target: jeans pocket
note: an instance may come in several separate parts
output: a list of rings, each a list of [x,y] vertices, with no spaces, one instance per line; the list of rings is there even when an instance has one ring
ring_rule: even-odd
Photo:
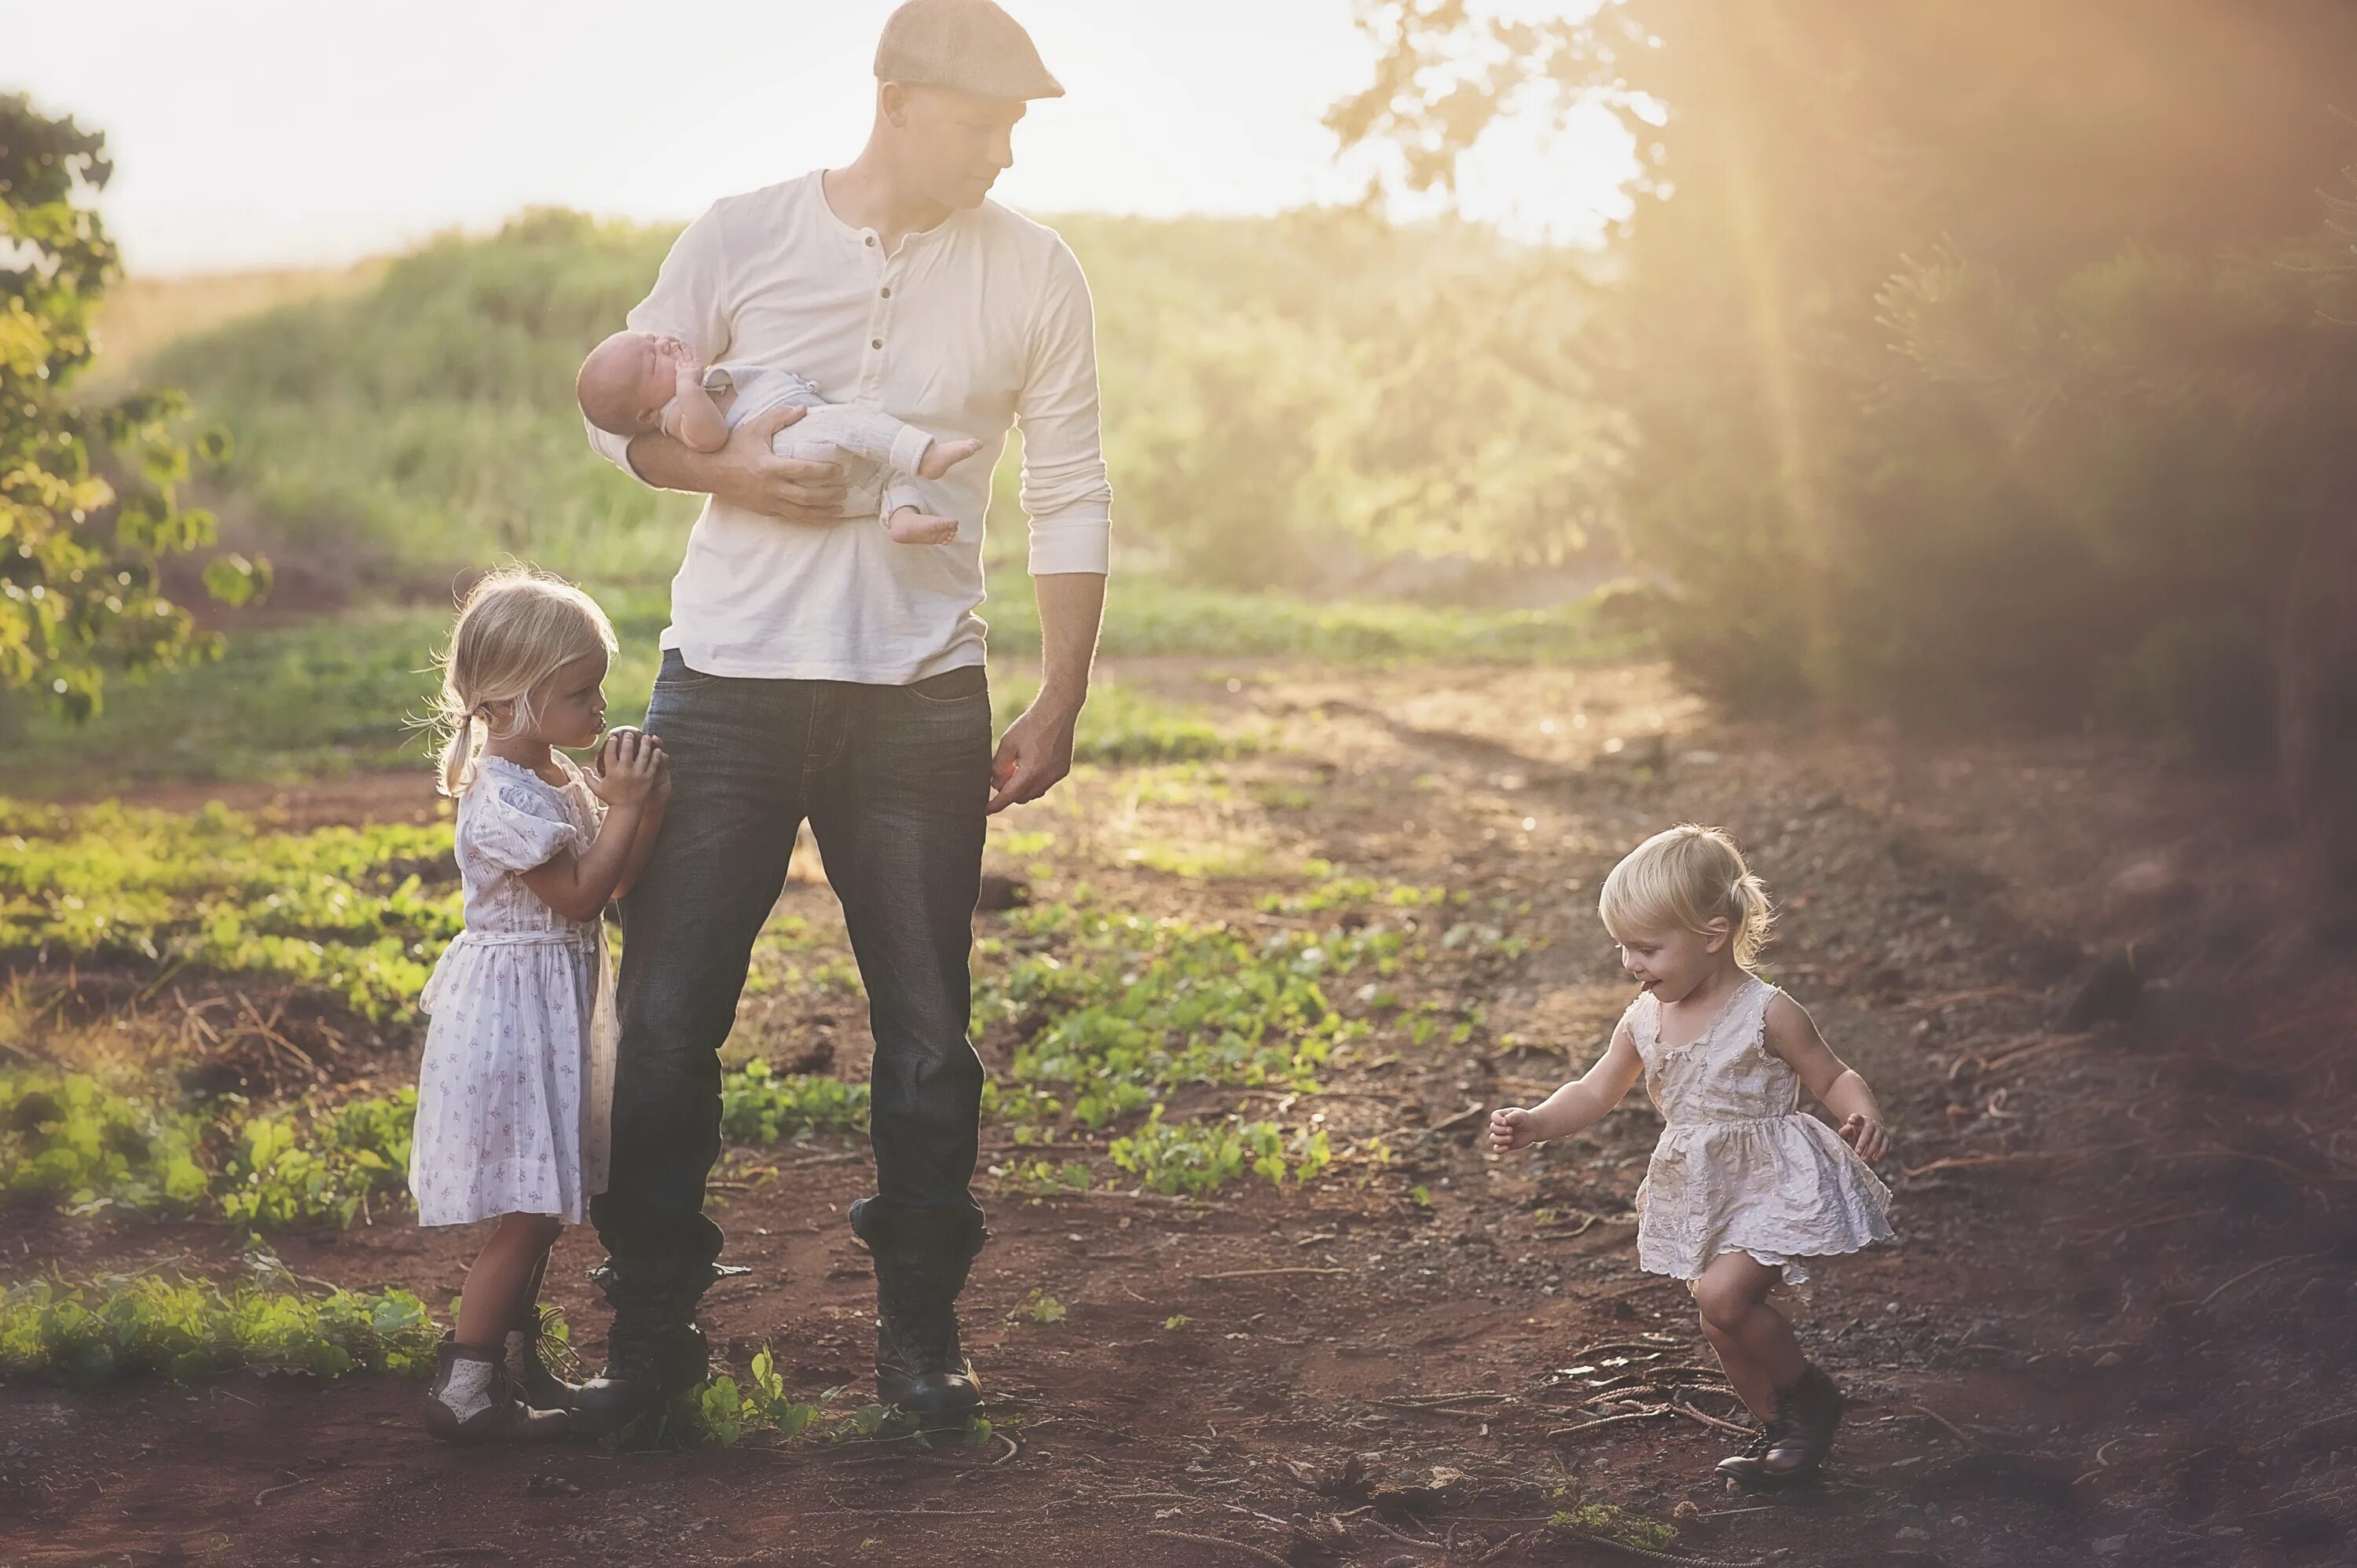
[[[677,649],[667,649],[662,651],[655,683],[658,689],[694,690],[716,687],[725,683],[729,678],[696,671],[686,665],[683,657]]]
[[[988,690],[986,670],[978,664],[951,670],[907,684],[901,689],[922,702],[934,706],[950,707],[986,698]]]

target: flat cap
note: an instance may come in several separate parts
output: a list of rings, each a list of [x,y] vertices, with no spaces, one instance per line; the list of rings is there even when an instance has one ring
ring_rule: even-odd
[[[1046,69],[1028,31],[993,0],[908,0],[887,19],[876,56],[875,75],[878,80],[945,87],[994,98],[1026,100],[1062,97],[1066,90]]]

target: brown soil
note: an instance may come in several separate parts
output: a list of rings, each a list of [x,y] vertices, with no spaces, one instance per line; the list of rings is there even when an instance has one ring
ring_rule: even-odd
[[[1239,1186],[1203,1206],[1113,1194],[1035,1200],[985,1191],[995,1233],[965,1300],[970,1342],[1006,1435],[982,1447],[797,1444],[683,1454],[448,1451],[417,1431],[414,1383],[244,1374],[210,1387],[0,1390],[0,1563],[535,1562],[1161,1563],[1381,1563],[1634,1562],[1613,1547],[1528,1534],[1569,1501],[1601,1502],[1677,1525],[1676,1556],[1799,1564],[2330,1563],[2357,1552],[2357,1416],[2349,1395],[2357,1275],[2346,937],[2299,913],[2298,847],[2252,822],[2252,785],[2178,778],[2147,754],[2093,741],[1955,744],[1712,722],[1650,670],[1272,671],[1235,690],[1160,666],[1129,673],[1262,718],[1281,746],[1214,772],[1094,772],[1011,825],[1059,835],[1051,856],[1000,858],[1051,897],[1085,879],[1107,905],[1243,921],[1295,856],[1472,894],[1464,914],[1535,939],[1521,957],[1459,963],[1443,980],[1482,1014],[1465,1043],[1384,1031],[1353,1047],[1319,1100],[1337,1144],[1383,1132],[1402,1155],[1390,1168],[1343,1165],[1305,1192]],[[1675,1412],[1591,1428],[1616,1374],[1706,1359],[1680,1287],[1636,1272],[1627,1208],[1658,1123],[1634,1108],[1571,1143],[1496,1161],[1478,1152],[1467,1111],[1537,1096],[1592,1053],[1626,995],[1591,912],[1602,871],[1643,832],[1689,816],[1735,829],[1785,901],[1773,969],[1875,1085],[1894,1124],[1902,1242],[1832,1267],[1794,1316],[1853,1400],[1835,1471],[1823,1486],[1760,1498],[1726,1493],[1709,1473],[1731,1437]],[[826,1143],[733,1155],[718,1214],[749,1277],[716,1289],[705,1317],[732,1363],[767,1343],[802,1391],[864,1383],[873,1286],[840,1215],[864,1187],[864,1154]],[[218,1226],[9,1216],[8,1278],[167,1265],[230,1278],[238,1240]],[[351,1286],[404,1284],[438,1305],[459,1286],[468,1239],[383,1222],[278,1243],[296,1273]],[[867,1043],[857,997],[788,983],[747,1006],[748,1047],[860,1069]],[[604,1319],[582,1281],[595,1241],[566,1237],[554,1292],[593,1353]],[[1168,846],[1225,854],[1220,877],[1152,871]],[[415,788],[355,781],[340,810],[372,816]],[[802,880],[786,902],[825,926],[826,893]],[[1039,1292],[1067,1308],[1053,1323],[1025,1310]]]

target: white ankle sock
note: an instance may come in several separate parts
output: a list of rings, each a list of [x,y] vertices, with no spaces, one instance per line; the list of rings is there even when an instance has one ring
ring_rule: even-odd
[[[463,1423],[493,1407],[493,1385],[497,1368],[493,1362],[472,1359],[457,1359],[450,1364],[450,1375],[438,1397],[441,1402]]]

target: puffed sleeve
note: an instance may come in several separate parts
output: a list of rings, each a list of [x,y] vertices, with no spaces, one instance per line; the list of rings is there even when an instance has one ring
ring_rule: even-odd
[[[577,847],[577,834],[558,800],[522,786],[500,781],[486,781],[471,793],[458,836],[461,856],[513,873],[530,871],[548,863],[561,852]]]

